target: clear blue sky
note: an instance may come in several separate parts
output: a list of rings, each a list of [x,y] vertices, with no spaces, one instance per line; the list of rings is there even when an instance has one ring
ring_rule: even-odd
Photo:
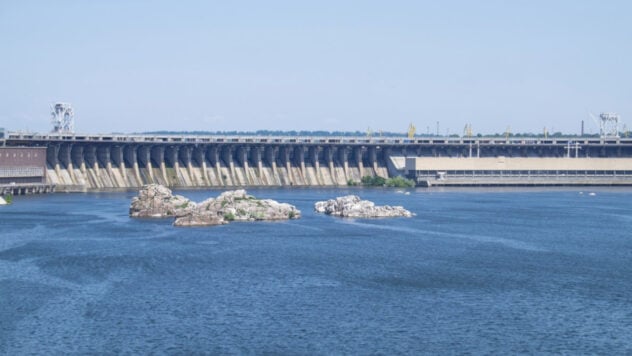
[[[49,105],[56,101],[71,102],[75,108],[77,132],[97,133],[160,130],[364,130],[405,131],[412,121],[419,132],[434,131],[439,120],[441,133],[461,133],[468,122],[476,133],[504,132],[509,125],[513,132],[541,132],[545,126],[551,131],[579,132],[581,119],[586,120],[586,131],[596,131],[586,112],[617,111],[625,122],[632,123],[632,1],[188,1],[0,1],[0,128],[49,132]]]

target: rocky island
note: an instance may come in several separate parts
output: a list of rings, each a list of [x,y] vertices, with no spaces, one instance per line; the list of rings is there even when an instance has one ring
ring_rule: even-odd
[[[350,195],[339,197],[325,201],[316,202],[314,207],[316,212],[323,213],[329,215],[352,218],[371,218],[394,217],[410,217],[415,215],[401,206],[391,206],[387,205],[381,206],[376,206],[373,202],[366,200],[361,200],[357,195]]]
[[[299,219],[302,213],[292,205],[268,199],[258,199],[243,190],[226,191],[216,198],[210,198],[200,203],[193,202],[181,196],[175,195],[167,188],[159,185],[151,184],[143,187],[139,192],[138,197],[133,198],[130,210],[130,217],[175,217],[174,226],[209,226],[225,224],[234,221],[253,221]]]
[[[147,218],[163,218],[186,214],[195,208],[195,203],[184,197],[179,195],[174,195],[170,189],[161,185],[155,184],[150,184],[142,187],[139,191],[138,196],[133,198],[130,206],[129,213],[130,217]]]
[[[3,196],[0,195],[0,205],[8,205],[12,204],[13,200],[13,195],[11,194],[7,194]]]

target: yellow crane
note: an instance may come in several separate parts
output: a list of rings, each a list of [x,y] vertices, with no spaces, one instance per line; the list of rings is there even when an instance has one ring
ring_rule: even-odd
[[[416,128],[413,123],[410,123],[408,128],[407,135],[409,139],[413,139],[416,132]]]
[[[463,136],[464,134],[464,136],[469,138],[472,137],[472,128],[471,124],[466,124],[464,128]]]

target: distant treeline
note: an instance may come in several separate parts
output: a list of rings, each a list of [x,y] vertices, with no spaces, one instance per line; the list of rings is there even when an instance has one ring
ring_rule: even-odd
[[[293,130],[289,131],[275,130],[259,130],[255,131],[154,131],[144,132],[140,134],[161,135],[196,135],[201,136],[205,135],[236,136],[344,136],[348,137],[367,136],[367,132],[355,131],[330,131],[318,130],[314,131],[304,130],[299,131]],[[370,136],[397,137],[405,136],[406,134],[403,133],[387,132],[383,132],[379,133],[374,133]]]
[[[151,131],[134,134],[153,135],[175,135],[216,136],[315,136],[356,137],[366,136],[377,137],[406,137],[407,133],[395,132],[376,132],[370,133],[358,131],[335,131],[315,130],[317,131],[302,130],[298,131],[294,130],[289,131],[275,130],[239,131]],[[474,137],[545,137],[544,133],[495,133],[491,134],[478,134],[472,136]],[[547,134],[547,137],[559,138],[560,137],[600,137],[600,134],[585,134],[582,136],[578,134],[568,134],[560,132]],[[415,134],[415,137],[446,137],[442,135],[422,134]],[[620,137],[628,137],[628,132],[621,132]],[[452,134],[447,137],[462,137],[462,135]]]

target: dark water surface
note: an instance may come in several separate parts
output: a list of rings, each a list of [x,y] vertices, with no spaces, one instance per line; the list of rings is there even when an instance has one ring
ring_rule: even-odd
[[[170,221],[131,220],[126,213],[134,192],[17,197],[13,206],[0,207],[0,354],[152,353],[183,354],[392,354],[519,353],[632,354],[632,190],[582,189],[561,190],[453,191],[416,190],[407,195],[391,190],[302,189],[250,190],[255,196],[293,203],[304,213],[301,220],[269,223],[241,223],[209,228],[173,228]],[[418,215],[412,219],[346,220],[313,214],[313,202],[352,192],[381,204],[403,205]],[[218,195],[219,191],[180,191],[195,201]]]

